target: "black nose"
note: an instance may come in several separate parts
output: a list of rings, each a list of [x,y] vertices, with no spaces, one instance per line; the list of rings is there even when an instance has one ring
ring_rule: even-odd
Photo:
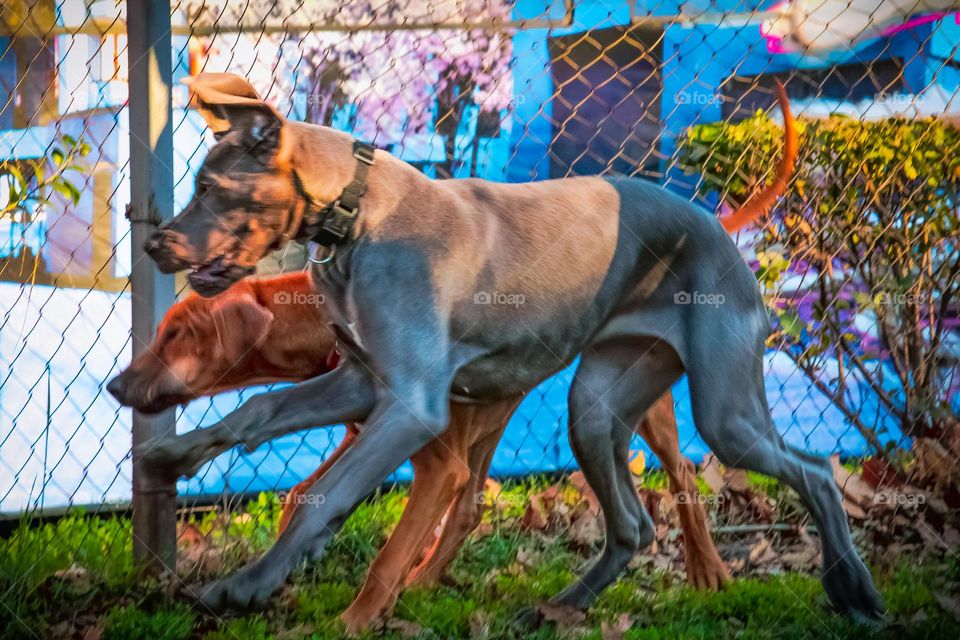
[[[126,385],[122,378],[122,375],[118,375],[111,379],[106,386],[107,391],[122,404],[125,404],[124,395]]]

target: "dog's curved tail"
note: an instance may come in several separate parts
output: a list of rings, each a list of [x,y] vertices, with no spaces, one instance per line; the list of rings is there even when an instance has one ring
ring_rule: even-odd
[[[799,136],[790,108],[788,99],[784,86],[776,80],[777,100],[782,112],[784,121],[784,145],[773,182],[749,196],[747,200],[731,214],[721,219],[724,229],[730,234],[758,220],[768,212],[778,197],[783,194],[794,171],[798,152]]]

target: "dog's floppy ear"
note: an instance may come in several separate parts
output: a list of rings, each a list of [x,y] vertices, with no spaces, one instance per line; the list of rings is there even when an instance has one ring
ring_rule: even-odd
[[[284,119],[273,106],[263,101],[249,82],[238,75],[226,73],[203,73],[183,81],[190,87],[190,105],[197,109],[215,135],[220,136],[231,130],[240,130],[244,132],[245,139],[251,147],[260,146],[275,149],[279,143],[280,132]]]
[[[251,293],[245,292],[237,294],[229,290],[225,295],[221,294],[214,300],[211,312],[219,343],[229,361],[236,362],[241,360],[265,340],[274,322],[274,316],[270,310],[259,303]]]

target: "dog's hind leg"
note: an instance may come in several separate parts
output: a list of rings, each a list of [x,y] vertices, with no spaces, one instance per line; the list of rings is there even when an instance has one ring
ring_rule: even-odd
[[[455,428],[451,427],[444,435],[432,441],[412,457],[414,477],[409,500],[395,529],[371,565],[362,587],[353,602],[341,615],[349,633],[354,634],[366,628],[375,620],[389,614],[395,603],[407,574],[422,552],[424,543],[433,534],[449,504],[469,483],[469,470],[466,463],[466,443],[457,438],[445,437]]]
[[[648,444],[661,463],[669,478],[671,492],[675,495],[683,535],[685,564],[688,582],[696,588],[717,590],[730,579],[729,571],[720,557],[707,526],[706,514],[699,498],[694,465],[680,452],[672,392],[660,397],[639,423],[638,432]]]
[[[454,500],[440,534],[429,547],[424,545],[426,551],[422,560],[409,574],[406,581],[407,586],[429,587],[437,584],[446,572],[466,538],[479,524],[482,514],[483,491],[490,462],[500,438],[501,431],[471,446],[468,456],[468,465],[470,469],[470,478],[468,484]]]
[[[603,512],[606,531],[606,542],[600,557],[581,578],[552,600],[552,604],[582,609],[589,605],[603,589],[620,575],[635,552],[651,543],[654,538],[653,521],[639,500],[629,469],[629,442],[636,424],[657,398],[669,389],[683,371],[675,351],[665,343],[650,338],[633,337],[613,340],[589,347],[584,351],[569,394],[569,432],[572,448],[590,486],[596,494]]]
[[[736,324],[714,317],[700,326],[709,328],[696,331],[698,317],[692,325],[688,373],[694,420],[700,435],[723,464],[755,471],[778,479],[795,489],[813,516],[821,540],[823,560],[823,585],[836,610],[858,616],[876,618],[883,614],[883,605],[869,572],[854,549],[840,497],[828,460],[795,449],[786,445],[772,423],[764,390],[763,363],[764,342],[760,328],[767,321],[758,314],[754,324],[759,330],[749,332],[749,317],[741,313]],[[727,329],[733,326],[744,327],[745,331],[737,332]]]
[[[508,421],[519,403],[520,398],[510,400],[500,401],[479,407],[474,415],[473,437],[477,438],[469,447],[467,459],[470,475],[469,483],[455,499],[439,537],[430,547],[421,562],[408,576],[406,585],[433,586],[441,579],[466,538],[479,524],[483,509],[483,492],[492,459]]]

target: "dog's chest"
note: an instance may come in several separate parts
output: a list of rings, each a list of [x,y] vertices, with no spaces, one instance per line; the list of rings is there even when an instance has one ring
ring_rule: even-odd
[[[315,291],[322,296],[323,302],[328,318],[328,323],[332,325],[340,340],[363,349],[362,341],[357,330],[357,323],[351,311],[351,305],[347,304],[348,282],[345,265],[335,260],[324,264],[318,264],[311,261],[310,275],[312,284]]]

